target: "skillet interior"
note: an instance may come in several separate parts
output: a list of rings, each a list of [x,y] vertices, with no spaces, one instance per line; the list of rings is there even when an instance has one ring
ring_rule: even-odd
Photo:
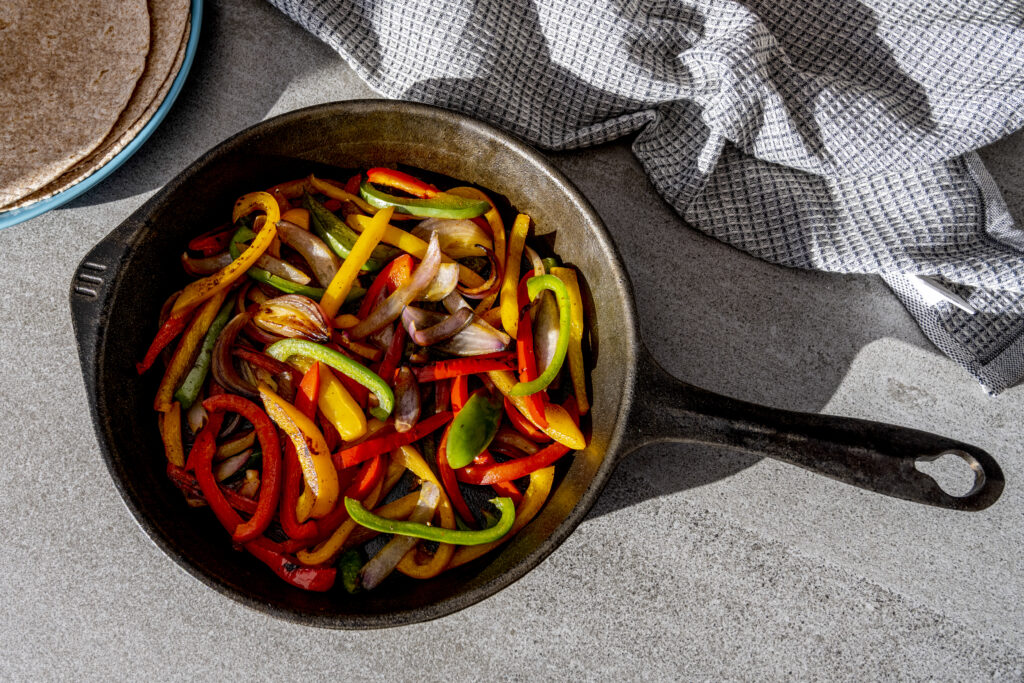
[[[386,101],[355,101],[300,110],[257,125],[220,145],[182,173],[87,255],[70,297],[84,372],[100,443],[116,485],[141,526],[166,553],[199,579],[235,599],[278,616],[329,628],[367,628],[397,625],[439,617],[475,603],[518,579],[551,552],[585,516],[611,472],[632,397],[637,345],[635,315],[626,274],[600,220],[580,193],[539,155],[514,138],[466,117],[426,106]],[[578,455],[540,515],[509,544],[474,563],[427,582],[391,578],[382,589],[353,597],[338,589],[322,596],[288,587],[251,556],[231,550],[225,534],[207,509],[190,510],[164,473],[165,462],[151,405],[159,372],[139,378],[133,368],[151,339],[160,304],[185,281],[177,257],[186,238],[223,222],[237,196],[329,166],[344,168],[369,164],[406,164],[435,171],[496,191],[535,220],[537,233],[567,262],[576,266],[584,278],[594,347],[592,378],[592,439],[589,447]],[[83,273],[104,281],[82,291]]]

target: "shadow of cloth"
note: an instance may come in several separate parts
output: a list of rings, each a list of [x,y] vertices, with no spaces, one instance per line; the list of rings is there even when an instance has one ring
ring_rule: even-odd
[[[302,35],[298,41],[291,32],[280,32],[276,27],[287,27],[287,20],[265,3],[244,3],[244,10],[233,3],[210,2],[205,6],[198,49],[191,70],[178,98],[165,119],[136,154],[94,189],[68,204],[65,208],[95,205],[137,195],[161,186],[190,160],[196,158],[229,136],[264,119],[291,82],[312,70],[330,67],[337,57],[312,36]]]

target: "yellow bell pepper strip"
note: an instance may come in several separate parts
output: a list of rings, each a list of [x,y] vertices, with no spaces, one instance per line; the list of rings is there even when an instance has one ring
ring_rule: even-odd
[[[280,397],[263,383],[259,387],[260,397],[271,419],[284,431],[294,446],[303,474],[305,482],[315,499],[309,514],[312,518],[320,518],[329,513],[337,504],[339,493],[338,475],[323,436],[313,421],[294,406]]]
[[[359,317],[349,314],[344,314],[334,318],[334,327],[337,329],[348,329],[357,325],[360,321]]]
[[[509,239],[503,280],[500,292],[501,321],[506,333],[514,339],[517,335],[519,315],[518,294],[518,289],[521,260],[530,223],[530,217],[524,214],[519,214],[515,220]]]
[[[376,374],[361,364],[336,351],[320,344],[301,339],[284,339],[274,343],[265,350],[266,354],[284,363],[292,356],[305,356],[313,360],[318,360],[350,378],[374,393],[378,401],[378,405],[370,410],[371,414],[381,420],[386,420],[394,408],[394,395],[389,385]]]
[[[554,354],[548,365],[538,377],[531,381],[517,383],[510,391],[511,396],[527,396],[544,390],[559,373],[566,357],[568,349],[571,330],[569,296],[564,282],[553,275],[544,275],[531,277],[526,284],[530,301],[535,301],[543,290],[553,292],[557,303],[559,314],[559,333]]]
[[[232,316],[234,309],[235,301],[232,299],[225,302],[209,327],[203,339],[199,352],[191,369],[174,395],[175,400],[180,403],[183,409],[188,410],[196,400],[208,374],[212,357],[212,350],[218,337]]]
[[[464,546],[457,549],[448,566],[449,569],[460,566],[477,559],[519,533],[540,511],[547,499],[552,487],[555,471],[553,466],[531,473],[528,487],[522,501],[516,510],[516,519],[508,535],[493,543],[468,547]]]
[[[580,428],[566,410],[557,404],[550,403],[545,406],[545,416],[549,425],[542,427],[534,423],[542,431],[554,440],[567,446],[574,450],[580,450],[586,447],[586,442]],[[524,416],[529,417],[528,409],[523,396],[513,396],[510,391],[516,383],[515,375],[509,371],[492,371],[487,374],[495,386]]]
[[[348,537],[358,525],[350,518],[344,521],[333,533],[329,538],[311,550],[300,551],[295,555],[301,563],[308,566],[321,565],[331,562],[342,549]],[[384,482],[382,477],[364,501],[368,507],[375,507],[382,494]]]
[[[363,265],[379,242],[387,227],[393,211],[385,209],[377,213],[370,221],[366,228],[356,241],[347,257],[327,288],[320,303],[325,314],[329,319],[335,317]]]
[[[493,202],[484,192],[472,187],[464,186],[450,189],[447,193],[462,197],[486,201],[491,208],[483,215],[490,226],[492,235],[494,253],[497,258],[502,273],[504,272],[506,253],[506,239],[504,224],[499,212]],[[491,308],[498,296],[498,292],[487,296],[478,303],[475,309],[475,314],[480,315]]]
[[[160,424],[160,432],[164,446],[166,458],[169,462],[178,467],[184,467],[185,461],[181,435],[181,404],[175,401],[167,411],[159,414]]]
[[[440,481],[418,451],[412,445],[405,445],[394,451],[392,455],[394,461],[411,471],[419,479],[433,483],[440,490],[440,498],[438,509],[441,527],[448,529],[456,529],[454,513],[449,499]],[[420,579],[432,578],[444,571],[456,549],[452,544],[441,543],[435,551],[429,562],[423,564],[417,563],[415,551],[406,554],[398,564],[397,569],[408,576]],[[381,515],[381,510],[375,512]]]
[[[491,206],[485,201],[469,199],[441,192],[429,198],[411,198],[392,195],[378,189],[365,180],[360,186],[360,196],[369,204],[377,209],[392,208],[398,213],[422,217],[430,217],[454,219],[469,219],[485,214]]]
[[[274,197],[264,192],[255,192],[244,195],[236,202],[233,212],[233,222],[261,208],[267,216],[264,224],[251,243],[236,259],[216,273],[191,283],[185,287],[172,308],[171,316],[180,315],[191,310],[220,291],[225,290],[253,266],[262,254],[266,251],[277,234],[276,224],[280,219],[280,212],[278,204]]]
[[[306,209],[302,208],[290,209],[281,215],[281,220],[289,222],[302,228],[307,231],[310,230],[310,212]]]
[[[356,194],[349,192],[342,188],[335,185],[330,181],[324,180],[311,175],[308,179],[308,184],[310,188],[326,196],[339,201],[347,201],[352,203],[367,214],[372,215],[378,210]]]
[[[417,259],[422,260],[426,253],[428,246],[427,242],[401,229],[388,225],[381,239],[385,243],[396,247],[406,252]],[[477,287],[483,283],[484,279],[474,271],[459,263],[459,281],[469,287]],[[348,225],[358,232],[364,231],[373,218],[352,214],[347,217]],[[442,262],[451,262],[446,256]]]
[[[564,283],[568,294],[570,313],[570,334],[568,352],[569,366],[577,405],[580,415],[585,415],[590,409],[586,386],[586,378],[582,347],[584,331],[584,320],[582,298],[576,271],[572,268],[560,267],[552,267],[550,272]]]
[[[214,461],[218,462],[240,453],[253,446],[256,439],[256,432],[252,430],[218,446],[214,455]]]
[[[435,542],[470,546],[491,543],[502,539],[511,529],[515,521],[515,506],[510,498],[504,497],[490,499],[491,503],[499,510],[500,516],[496,524],[488,528],[477,531],[473,530],[445,529],[414,522],[390,520],[377,515],[369,511],[357,500],[346,497],[344,503],[352,521],[360,525],[382,533],[398,534]]]
[[[366,418],[359,404],[345,388],[343,383],[327,368],[321,367],[318,406],[323,415],[338,432],[344,441],[352,441],[363,436],[367,430]],[[288,362],[305,374],[312,365],[313,361],[304,356],[292,356]]]
[[[227,295],[227,289],[218,292],[204,303],[197,315],[192,320],[181,339],[162,378],[154,400],[154,409],[160,412],[166,412],[171,409],[172,397],[175,391],[191,367],[197,348],[202,341],[221,308]]]

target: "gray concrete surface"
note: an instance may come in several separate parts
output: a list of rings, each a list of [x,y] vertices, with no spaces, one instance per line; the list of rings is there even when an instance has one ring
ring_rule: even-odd
[[[998,458],[1009,480],[1003,499],[983,514],[955,514],[873,495],[781,464],[713,449],[671,446],[646,449],[621,466],[591,516],[557,552],[517,584],[473,608],[435,622],[370,634],[309,630],[249,611],[205,587],[176,567],[139,530],[122,504],[100,460],[80,378],[66,296],[73,269],[85,251],[210,145],[267,116],[319,102],[373,95],[336,56],[268,6],[255,0],[223,0],[208,7],[198,61],[175,109],[141,152],[96,189],[72,205],[0,233],[3,291],[0,301],[0,440],[0,680],[125,678],[154,680],[260,676],[292,680],[543,678],[1021,680],[1024,676],[1024,503],[1023,388],[989,399],[972,379],[931,348],[880,280],[787,270],[754,260],[689,229],[658,199],[624,145],[551,156],[595,204],[619,244],[636,287],[645,340],[663,364],[689,382],[771,405],[884,420],[953,435],[986,448]],[[1019,219],[1024,217],[1024,135],[1019,134],[984,152]]]

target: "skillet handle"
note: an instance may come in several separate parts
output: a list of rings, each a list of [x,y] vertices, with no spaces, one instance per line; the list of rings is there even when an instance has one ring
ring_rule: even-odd
[[[655,442],[683,442],[723,446],[784,461],[849,484],[902,499],[956,510],[975,511],[987,508],[999,498],[1005,484],[1001,468],[987,452],[973,446],[922,431],[865,420],[779,410],[719,395],[682,382],[665,371],[641,344],[634,402],[631,410],[624,453]],[[962,457],[976,474],[972,490],[960,498],[942,491],[934,479],[915,468],[917,460],[933,460],[947,453]]]
[[[81,261],[72,280],[69,293],[71,316],[84,377],[90,392],[94,391],[101,339],[101,332],[105,329],[111,298],[122,264],[126,261],[135,238],[142,226],[141,209],[128,218],[93,247]]]

